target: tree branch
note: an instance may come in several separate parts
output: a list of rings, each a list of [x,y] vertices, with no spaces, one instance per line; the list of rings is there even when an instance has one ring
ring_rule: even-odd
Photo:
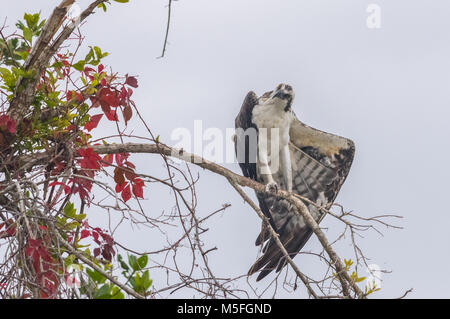
[[[93,146],[94,151],[100,154],[135,153],[156,153],[174,157],[194,164],[215,173],[221,175],[229,180],[231,184],[235,183],[241,186],[248,187],[260,192],[265,192],[265,186],[248,178],[239,175],[219,165],[209,161],[197,155],[188,153],[183,150],[175,149],[161,143],[155,144],[148,144],[127,143],[123,144],[117,144]],[[317,237],[336,268],[338,276],[342,284],[344,294],[348,294],[348,283],[359,298],[365,298],[364,294],[350,277],[347,272],[342,261],[330,245],[325,235],[309,212],[308,208],[300,199],[288,192],[283,190],[279,190],[276,195],[281,198],[286,199],[296,207],[308,226],[310,227]]]
[[[247,202],[263,221],[265,225],[269,231],[276,244],[282,252],[286,260],[291,266],[297,275],[302,281],[306,287],[309,293],[316,299],[319,298],[315,292],[309,284],[308,280],[298,268],[296,264],[295,264],[284,246],[279,239],[279,235],[275,231],[268,221],[267,217],[263,214],[261,210],[245,193],[239,185],[237,185],[232,179],[228,179],[231,184],[244,200],[246,202]]]
[[[40,36],[26,60],[23,67],[25,71],[29,71],[34,70],[35,74],[32,79],[20,77],[16,84],[16,94],[11,101],[8,111],[8,115],[18,124],[27,113],[29,108],[35,96],[36,86],[42,72],[49,63],[51,58],[58,50],[62,44],[70,35],[76,27],[75,23],[68,24],[61,32],[52,44],[51,41],[56,34],[62,24],[67,13],[74,0],[63,0],[54,10],[44,26]],[[83,11],[80,17],[80,23],[96,10],[94,9],[99,5],[107,0],[96,0]]]

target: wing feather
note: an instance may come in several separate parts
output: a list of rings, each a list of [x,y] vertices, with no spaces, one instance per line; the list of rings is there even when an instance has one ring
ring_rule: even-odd
[[[257,136],[257,129],[252,120],[252,113],[254,106],[258,104],[258,97],[252,90],[246,95],[241,108],[235,120],[236,133],[235,138],[235,150],[238,162],[243,172],[244,176],[256,180],[257,178],[256,166]],[[250,128],[255,130],[255,137],[256,141],[251,142],[251,136],[245,135],[246,131],[248,133]]]
[[[293,175],[293,192],[305,197],[322,207],[330,208],[347,176],[354,157],[354,145],[351,140],[312,128],[301,122],[295,117],[290,133],[290,146]],[[258,199],[262,210],[270,219],[271,223],[279,235],[282,243],[292,258],[303,248],[313,232],[306,224],[303,219],[286,200],[280,199],[265,193],[258,193]],[[273,270],[280,271],[286,263],[281,252],[265,230],[261,231],[256,241],[257,246],[264,244],[263,254],[251,268],[249,274],[261,271],[256,280],[261,280]],[[325,215],[313,205],[309,204],[308,207],[315,220],[319,223]],[[274,179],[282,189],[286,189],[281,173],[276,173]]]

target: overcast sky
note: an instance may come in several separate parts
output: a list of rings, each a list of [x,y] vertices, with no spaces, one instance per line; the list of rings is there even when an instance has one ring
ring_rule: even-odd
[[[400,0],[394,1],[332,0],[181,0],[174,2],[169,44],[165,59],[156,59],[161,53],[167,15],[166,1],[131,0],[128,5],[114,4],[108,13],[99,12],[83,27],[87,45],[98,45],[112,54],[105,60],[115,71],[138,75],[140,87],[135,93],[135,99],[149,125],[169,146],[171,132],[178,127],[193,129],[194,120],[202,120],[204,128],[213,127],[223,129],[234,126],[234,119],[247,92],[254,89],[259,95],[282,82],[291,83],[296,93],[293,108],[299,118],[308,125],[353,139],[356,145],[356,156],[350,174],[337,199],[345,208],[365,217],[383,214],[401,214],[405,219],[393,223],[403,226],[403,230],[383,229],[384,237],[371,232],[362,241],[362,247],[373,263],[393,272],[383,275],[382,290],[375,296],[388,298],[401,296],[406,289],[415,288],[410,297],[450,297],[448,272],[450,235],[449,229],[450,217],[447,206],[450,174],[449,164],[450,108],[450,1]],[[220,249],[210,254],[211,264],[224,276],[244,274],[258,255],[254,242],[260,227],[259,219],[223,179],[203,170],[198,188],[200,211],[213,211],[226,202],[233,206],[209,224],[211,231],[207,238]],[[7,16],[10,25],[26,11],[48,13],[59,1],[33,1],[17,0],[1,7],[0,18]],[[170,194],[146,188],[148,209],[169,208]],[[377,3],[381,9],[381,29],[369,29],[366,24],[369,3]],[[119,235],[136,249],[146,249],[152,238],[128,233]],[[158,161],[153,167],[148,164],[150,160],[142,158],[136,162],[146,172],[163,177],[164,171]],[[290,294],[280,292],[281,297],[305,297],[304,288]],[[320,244],[314,237],[305,245],[305,250],[318,249]],[[344,258],[351,253],[351,246],[337,246],[339,254]],[[321,225],[330,229],[336,224],[328,216]],[[314,272],[315,264],[298,264],[301,269]],[[238,164],[225,165],[240,174]],[[90,1],[79,1],[82,7]]]

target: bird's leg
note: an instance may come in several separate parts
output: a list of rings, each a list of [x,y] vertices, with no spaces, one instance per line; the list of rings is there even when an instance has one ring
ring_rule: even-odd
[[[292,192],[293,185],[292,176],[292,170],[291,159],[290,155],[289,144],[288,144],[284,146],[283,147],[281,151],[281,163],[283,172],[283,176],[286,189],[288,192]]]
[[[267,141],[267,136],[262,136],[265,134],[260,134],[258,141],[258,154],[260,170],[260,174],[262,174],[266,183],[266,188],[265,188],[267,192],[276,193],[278,190],[278,185],[274,180],[270,169],[268,160]]]

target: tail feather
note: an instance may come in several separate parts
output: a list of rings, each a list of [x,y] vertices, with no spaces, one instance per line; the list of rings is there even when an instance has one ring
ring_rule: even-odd
[[[266,244],[263,250],[263,255],[253,264],[248,273],[248,276],[260,271],[260,273],[255,281],[259,281],[265,277],[271,272],[275,270],[278,272],[285,266],[287,262],[283,253],[273,239],[270,239]],[[296,224],[301,227],[296,227],[293,232],[285,230],[280,236],[280,240],[290,257],[293,258],[303,247],[311,236],[312,232],[310,228],[305,225]]]
[[[283,254],[276,244],[274,240],[271,238],[263,249],[264,253],[254,264],[249,271],[249,275],[251,275],[265,267],[263,271],[266,272],[271,272],[277,265],[283,256]],[[290,243],[295,239],[290,233],[284,233],[284,235],[280,236],[280,240],[284,247],[288,247]]]

